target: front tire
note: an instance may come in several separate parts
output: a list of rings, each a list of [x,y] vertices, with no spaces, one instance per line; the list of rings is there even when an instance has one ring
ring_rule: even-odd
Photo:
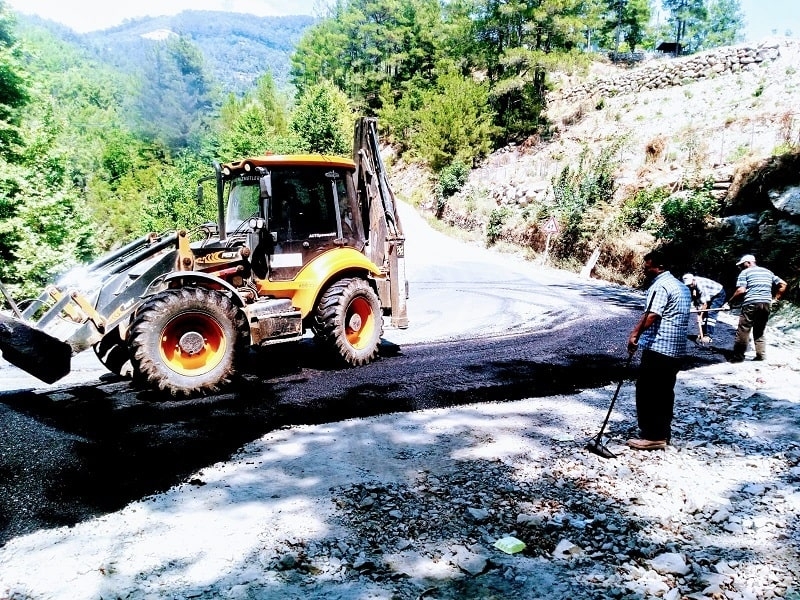
[[[333,350],[346,365],[355,366],[367,364],[376,358],[382,333],[382,313],[379,299],[374,291],[365,280],[357,278],[345,278],[331,285],[321,296],[314,315],[314,329],[319,340]]]
[[[203,288],[187,287],[163,291],[151,298],[138,310],[130,331],[129,342],[131,350],[131,359],[136,379],[149,386],[178,395],[213,393],[229,383],[235,371],[237,361],[246,346],[246,321],[243,314],[225,294]]]

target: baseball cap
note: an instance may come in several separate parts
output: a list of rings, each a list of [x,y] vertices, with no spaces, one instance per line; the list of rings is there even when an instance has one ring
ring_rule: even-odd
[[[689,273],[687,273],[683,275],[682,279],[683,283],[687,285],[691,283],[694,279],[694,275]]]
[[[737,266],[741,265],[746,262],[756,262],[756,260],[754,256],[750,254],[747,254],[742,256],[740,260],[736,263]]]

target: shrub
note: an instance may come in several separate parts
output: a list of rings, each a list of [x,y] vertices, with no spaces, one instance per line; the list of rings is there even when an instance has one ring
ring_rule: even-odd
[[[662,136],[658,136],[646,144],[645,150],[646,154],[646,163],[652,163],[656,162],[663,156],[666,146],[666,141]]]
[[[466,182],[470,171],[470,167],[462,161],[457,161],[443,168],[439,175],[438,188],[443,196],[447,197],[451,196],[460,190]]]
[[[468,165],[460,161],[457,161],[443,168],[439,175],[435,188],[436,200],[436,217],[440,219],[448,198],[452,196],[462,188],[468,177],[470,169]]]
[[[564,228],[555,243],[554,253],[558,259],[581,253],[581,248],[593,235],[593,229],[583,224],[588,209],[597,204],[611,201],[614,193],[614,173],[618,164],[617,152],[625,140],[621,139],[602,149],[596,157],[590,156],[588,147],[582,151],[577,168],[565,167],[553,182],[553,189],[557,211]]]
[[[654,228],[654,234],[660,240],[674,244],[691,246],[702,242],[710,219],[718,214],[718,204],[710,192],[714,182],[706,182],[702,188],[691,191],[687,194],[676,194],[666,199],[661,206],[660,215],[660,221]]]
[[[487,245],[494,245],[501,235],[503,226],[510,213],[510,209],[507,207],[500,207],[492,210],[490,214],[486,230],[486,237]]]
[[[662,188],[655,188],[653,189],[646,189],[637,191],[635,195],[624,202],[618,218],[621,225],[630,230],[638,230],[644,228],[646,224],[654,214],[656,207],[666,199],[668,195],[667,191]]]

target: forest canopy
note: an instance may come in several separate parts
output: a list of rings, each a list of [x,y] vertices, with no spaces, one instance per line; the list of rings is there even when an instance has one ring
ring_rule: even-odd
[[[33,294],[58,273],[146,233],[193,227],[216,218],[212,198],[198,204],[195,183],[210,172],[212,160],[227,161],[265,152],[322,152],[349,156],[354,114],[378,115],[384,138],[393,142],[408,159],[422,161],[444,180],[462,179],[464,171],[498,146],[534,135],[547,136],[549,125],[543,115],[553,72],[581,70],[600,54],[652,49],[658,40],[680,37],[685,53],[735,41],[743,25],[737,0],[664,0],[670,19],[659,28],[651,25],[652,5],[643,0],[336,0],[322,19],[286,18],[274,40],[256,19],[225,25],[230,36],[214,39],[203,13],[189,12],[165,22],[171,34],[159,40],[144,35],[155,22],[136,21],[111,30],[81,36],[55,26],[18,18],[0,1],[0,279],[20,293]]]

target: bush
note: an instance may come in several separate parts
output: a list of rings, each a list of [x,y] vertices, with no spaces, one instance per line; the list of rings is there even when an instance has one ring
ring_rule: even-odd
[[[703,187],[683,195],[676,194],[666,199],[661,206],[660,215],[660,221],[654,228],[653,234],[661,241],[682,245],[692,245],[703,241],[709,221],[718,214],[718,204],[711,194],[711,183],[707,182]]]
[[[508,207],[500,207],[492,210],[490,214],[486,230],[486,243],[490,246],[495,244],[502,234],[503,225],[510,214],[510,211]]]
[[[661,188],[638,190],[635,195],[624,202],[618,218],[621,225],[630,230],[638,230],[644,228],[646,224],[653,216],[657,206],[663,202],[668,196],[667,191]]]
[[[585,226],[584,222],[588,209],[597,204],[611,202],[614,191],[614,173],[618,164],[617,153],[624,140],[620,140],[603,149],[595,158],[590,155],[588,147],[583,150],[577,168],[565,167],[552,183],[556,206],[563,228],[553,249],[555,257],[563,259],[572,256],[580,255],[582,246],[594,235],[593,227]]]
[[[470,167],[461,161],[457,161],[443,168],[439,175],[435,190],[436,194],[436,210],[437,218],[441,218],[447,199],[459,191],[463,186],[469,176]]]

